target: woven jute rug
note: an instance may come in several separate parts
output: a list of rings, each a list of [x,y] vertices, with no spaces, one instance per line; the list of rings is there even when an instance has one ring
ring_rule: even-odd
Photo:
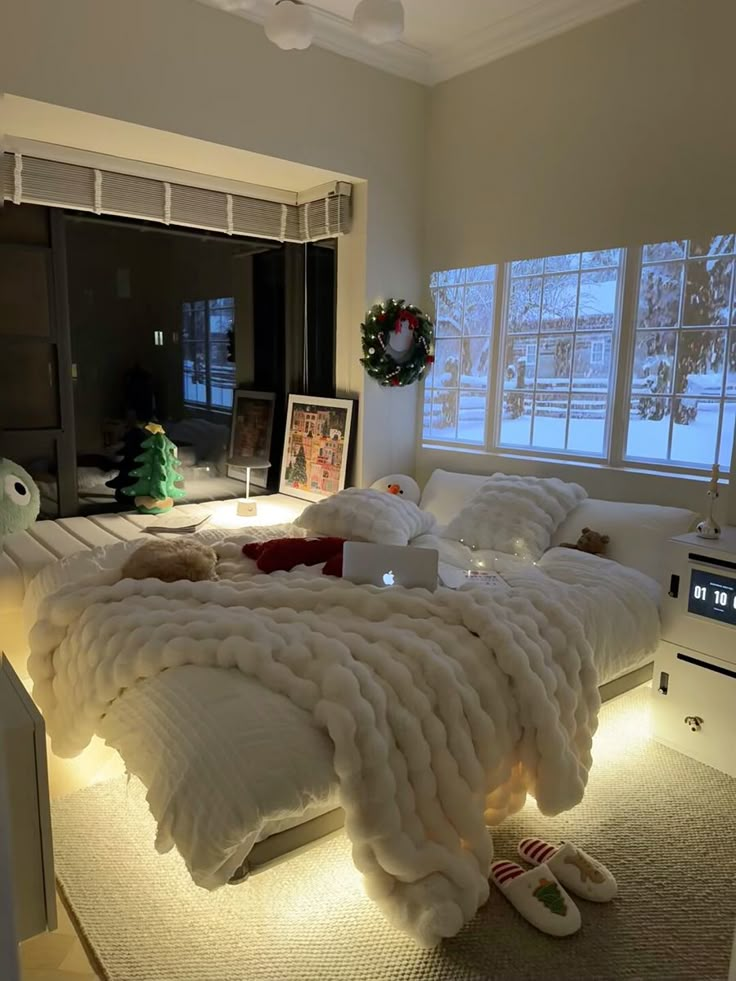
[[[549,820],[538,815],[533,804],[493,833],[497,857],[514,857],[518,839],[528,834],[574,841],[609,866],[619,880],[619,899],[601,906],[579,901],[584,926],[573,938],[557,939],[541,935],[525,922],[494,888],[487,904],[461,934],[432,951],[422,951],[390,927],[364,895],[343,831],[241,883],[209,894],[193,885],[178,854],[159,856],[153,846],[155,829],[140,786],[123,778],[93,786],[53,804],[58,879],[63,898],[102,977],[112,981],[465,981],[471,979],[598,981],[652,978],[715,981],[726,978],[736,918],[736,781],[655,743],[648,734],[650,691],[644,687],[604,705],[595,748],[595,763],[585,801],[572,812]]]

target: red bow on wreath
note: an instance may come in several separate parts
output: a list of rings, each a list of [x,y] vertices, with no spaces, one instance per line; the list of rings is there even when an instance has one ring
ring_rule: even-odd
[[[406,323],[411,331],[418,329],[419,324],[418,317],[407,311],[402,311],[395,322],[394,329],[395,333],[400,333],[402,328],[402,324]]]

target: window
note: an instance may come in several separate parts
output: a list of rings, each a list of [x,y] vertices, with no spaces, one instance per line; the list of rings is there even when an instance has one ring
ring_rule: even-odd
[[[736,300],[733,295],[735,235],[729,234],[703,239],[665,242],[643,248],[639,282],[626,455],[631,460],[654,460],[709,468],[716,459],[726,471],[730,466],[736,416]]]
[[[234,319],[234,299],[230,297],[217,299],[188,302],[183,304],[182,345],[184,400],[186,404],[221,411],[231,411],[235,384],[235,366],[231,359],[231,342]]]
[[[622,254],[621,249],[563,255],[511,263],[507,268],[506,310],[502,328],[503,374],[498,445],[504,447],[536,448],[600,456],[605,450],[612,384],[614,341],[619,325]]]
[[[435,364],[426,379],[424,409],[424,435],[434,440],[468,444],[484,444],[486,429],[488,378],[490,364],[496,270],[494,265],[436,273],[430,282],[436,311]]]
[[[670,241],[637,248],[582,252],[432,274],[431,285],[436,310],[436,361],[425,385],[423,442],[482,448],[492,452],[602,461],[614,466],[641,463],[654,470],[698,473],[718,462],[724,471],[730,471],[736,425],[736,235],[728,233],[701,239]]]

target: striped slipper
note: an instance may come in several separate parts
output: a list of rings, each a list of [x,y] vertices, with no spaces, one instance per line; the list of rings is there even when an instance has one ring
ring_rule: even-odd
[[[524,918],[543,933],[555,936],[566,936],[579,931],[581,921],[579,910],[547,866],[542,865],[530,870],[525,870],[515,863],[507,861],[495,861],[491,867],[491,879],[501,892]]]
[[[518,850],[520,857],[533,866],[538,866],[544,863],[564,886],[577,896],[593,902],[608,902],[617,895],[617,884],[615,878],[606,867],[570,842],[563,842],[557,846],[538,838],[526,838],[519,843]]]

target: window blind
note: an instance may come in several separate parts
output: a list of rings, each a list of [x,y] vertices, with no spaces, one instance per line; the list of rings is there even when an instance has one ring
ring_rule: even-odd
[[[281,241],[306,242],[346,234],[351,226],[351,185],[344,181],[326,186],[323,196],[300,203],[285,203],[178,183],[19,153],[5,152],[0,156],[0,185],[3,199],[17,204],[28,203],[150,220],[169,224],[217,231],[232,235],[251,236]]]

